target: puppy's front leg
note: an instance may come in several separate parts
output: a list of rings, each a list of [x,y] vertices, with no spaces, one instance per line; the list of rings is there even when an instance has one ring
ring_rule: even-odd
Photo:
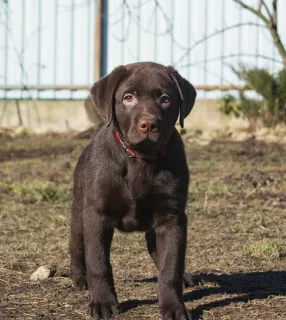
[[[147,245],[148,252],[156,266],[158,268],[157,248],[156,245],[156,234],[154,229],[151,229],[146,232],[145,237]],[[183,276],[184,283],[186,287],[191,287],[195,285],[194,279],[193,278],[191,274],[185,272]]]
[[[158,292],[159,304],[162,320],[179,320],[192,319],[184,305],[183,298],[183,279],[185,260],[187,229],[187,216],[183,213],[179,213],[177,214],[171,214],[157,219],[155,229],[159,271],[158,284]]]
[[[114,230],[108,224],[104,216],[95,213],[93,208],[84,209],[84,231],[85,253],[87,272],[87,279],[90,299],[89,308],[90,315],[96,320],[103,319],[107,319],[110,317],[119,313],[119,306],[114,286],[114,282],[112,272],[112,268],[110,262],[110,249]]]

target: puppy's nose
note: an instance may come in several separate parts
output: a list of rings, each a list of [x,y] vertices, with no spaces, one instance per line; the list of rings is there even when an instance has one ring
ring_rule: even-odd
[[[151,117],[153,118],[143,118],[139,120],[139,128],[140,132],[144,134],[152,132],[158,129],[158,119]]]

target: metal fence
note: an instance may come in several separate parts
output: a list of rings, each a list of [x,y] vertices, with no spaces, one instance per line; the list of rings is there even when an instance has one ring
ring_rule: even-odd
[[[227,89],[231,86],[242,85],[230,68],[242,63],[267,68],[274,72],[282,68],[282,64],[271,39],[269,32],[261,22],[252,14],[240,7],[231,0],[101,0],[0,0],[0,89],[0,99],[79,99],[87,97],[89,86],[99,77],[120,64],[150,60],[168,65],[172,64],[199,89]],[[286,21],[282,16],[286,9],[286,1],[279,1],[279,31],[285,44],[286,41]],[[201,91],[200,97],[217,97],[220,93]],[[257,5],[257,0],[248,0],[249,5]],[[101,6],[102,13],[97,10]]]

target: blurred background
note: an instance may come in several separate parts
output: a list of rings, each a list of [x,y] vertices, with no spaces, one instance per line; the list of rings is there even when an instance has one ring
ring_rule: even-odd
[[[233,104],[235,99],[244,100],[240,93],[248,84],[248,98],[261,100],[270,99],[274,101],[277,97],[264,97],[255,87],[245,73],[254,69],[265,69],[274,78],[285,66],[286,20],[282,18],[286,10],[286,1],[278,1],[274,10],[275,1],[197,0],[51,0],[0,0],[0,126],[5,127],[17,126],[28,127],[41,131],[50,130],[62,131],[71,130],[84,130],[97,120],[95,112],[86,100],[92,83],[119,65],[140,61],[154,61],[167,65],[172,65],[197,88],[199,100],[187,125],[199,129],[216,129],[231,126],[248,126],[249,122],[245,121],[249,116],[237,102]],[[280,37],[282,49],[278,47],[274,30]],[[268,85],[273,86],[272,82],[267,78]],[[252,108],[257,113],[257,106]]]

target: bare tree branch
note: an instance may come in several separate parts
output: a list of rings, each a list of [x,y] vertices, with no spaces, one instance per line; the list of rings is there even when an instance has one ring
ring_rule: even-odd
[[[272,3],[273,10],[273,14],[271,14],[269,9],[266,5],[264,1],[265,0],[261,0],[261,4],[263,4],[267,12],[270,17],[269,19],[264,15],[263,14],[260,9],[258,10],[246,4],[243,1],[239,0],[232,0],[235,2],[251,12],[260,18],[265,23],[271,34],[274,44],[278,51],[282,59],[285,70],[286,68],[286,49],[281,40],[280,36],[278,32],[277,11],[277,6],[278,0],[273,0]]]
[[[239,57],[250,57],[261,58],[270,61],[280,64],[282,64],[284,63],[280,60],[275,59],[268,56],[258,54],[246,53],[240,53],[238,54],[232,54],[215,57],[207,59],[199,60],[200,61],[195,61],[191,63],[178,66],[178,68],[184,68],[192,66],[196,66],[200,64],[204,64],[208,62],[219,61],[223,60],[228,59]]]
[[[270,21],[271,20],[268,20],[266,16],[262,14],[261,10],[257,10],[251,6],[248,5],[243,2],[244,1],[238,0],[234,0],[234,2],[238,3],[240,5],[244,8],[250,11],[255,14],[255,15],[259,17],[268,25]]]
[[[272,22],[272,18],[273,18],[271,13],[269,9],[264,0],[261,0],[261,3],[264,7],[268,15],[271,22]]]
[[[261,12],[262,4],[263,4],[263,0],[260,0],[259,4],[258,11]]]
[[[247,23],[239,23],[234,25],[228,26],[219,30],[217,30],[214,32],[210,34],[205,36],[196,42],[190,47],[187,50],[178,60],[175,64],[177,65],[179,63],[197,46],[200,44],[213,37],[232,29],[238,28],[244,26],[252,26],[263,27],[265,26],[260,24],[249,22],[245,22]]]

